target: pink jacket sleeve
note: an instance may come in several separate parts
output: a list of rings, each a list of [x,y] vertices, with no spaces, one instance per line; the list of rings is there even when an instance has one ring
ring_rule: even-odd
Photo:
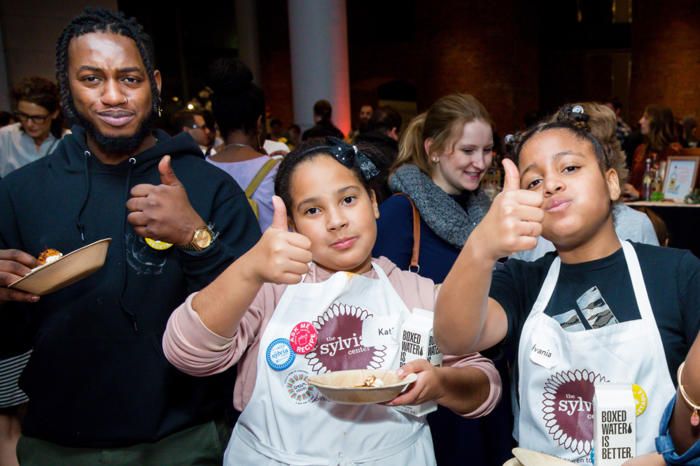
[[[195,376],[206,376],[222,372],[238,362],[244,355],[248,348],[258,342],[261,332],[274,310],[275,294],[270,285],[264,285],[249,308],[244,315],[233,337],[229,338],[218,335],[207,328],[192,307],[192,300],[195,294],[190,295],[172,314],[167,324],[163,339],[163,350],[168,361],[183,372]]]
[[[472,367],[481,370],[488,377],[490,388],[488,397],[478,408],[471,412],[462,414],[458,412],[462,417],[470,419],[482,417],[490,413],[496,406],[500,400],[502,393],[502,382],[498,371],[491,360],[478,353],[474,353],[464,356],[453,356],[445,355],[443,359],[443,365],[453,367]]]

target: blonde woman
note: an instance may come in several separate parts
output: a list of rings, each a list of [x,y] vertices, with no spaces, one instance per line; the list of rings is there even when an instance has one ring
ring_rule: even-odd
[[[376,257],[385,256],[402,269],[411,269],[439,284],[443,281],[471,232],[486,214],[490,205],[490,200],[480,187],[481,180],[492,162],[494,143],[491,117],[483,105],[473,96],[466,94],[451,94],[438,99],[426,112],[415,117],[404,131],[399,144],[399,154],[389,177],[389,186],[393,192],[403,194],[390,197],[381,204],[377,240],[373,252]],[[504,397],[493,413],[482,420],[465,420],[442,408],[428,416],[433,438],[438,465],[464,464],[464,458],[469,457],[472,465],[500,464],[509,457],[512,424],[508,397]],[[413,218],[419,221],[419,238],[413,235]],[[418,263],[411,266],[414,244],[418,250]],[[508,378],[504,368],[500,368],[502,380]]]

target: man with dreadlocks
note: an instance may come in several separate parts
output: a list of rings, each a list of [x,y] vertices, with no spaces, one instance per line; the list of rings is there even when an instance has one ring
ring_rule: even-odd
[[[17,451],[21,465],[90,465],[94,464],[165,465],[220,464],[227,430],[221,417],[229,403],[234,377],[230,372],[216,379],[188,377],[169,365],[163,355],[160,342],[170,312],[191,293],[207,284],[258,240],[260,232],[244,194],[227,174],[202,160],[199,148],[186,133],[173,138],[151,128],[159,110],[161,75],[154,67],[150,40],[136,21],[106,10],[92,8],[70,22],[57,42],[57,73],[65,115],[77,123],[52,154],[13,173],[0,183],[0,356],[19,354],[30,345],[34,351],[19,383],[30,399]],[[112,238],[105,265],[97,273],[54,293],[40,297],[6,287],[35,267],[37,254],[48,246],[67,252],[108,236]]]

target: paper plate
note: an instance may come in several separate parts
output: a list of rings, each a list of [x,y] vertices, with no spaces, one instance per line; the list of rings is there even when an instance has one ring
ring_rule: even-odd
[[[514,448],[512,452],[519,462],[524,466],[575,466],[574,463],[560,459],[556,457],[542,453],[522,448]]]
[[[502,466],[523,466],[522,463],[519,462],[517,458],[512,458],[502,464],[504,465]]]
[[[417,380],[417,375],[412,373],[402,379],[393,371],[364,369],[366,370],[352,370],[331,372],[321,375],[308,377],[308,383],[314,386],[329,400],[337,403],[348,404],[372,404],[390,401],[404,391],[406,387]],[[360,387],[369,376],[374,376],[383,381],[384,385],[380,387]]]
[[[8,287],[41,296],[54,292],[92,274],[104,265],[108,248],[112,238],[106,238],[87,245],[63,256],[54,262],[36,268],[22,278],[12,283]]]

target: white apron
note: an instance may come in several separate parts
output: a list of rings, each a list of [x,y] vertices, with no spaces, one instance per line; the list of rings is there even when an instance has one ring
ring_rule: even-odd
[[[374,279],[340,271],[321,283],[302,283],[287,287],[262,336],[257,361],[257,376],[252,397],[237,422],[225,454],[224,465],[379,465],[394,466],[398,464],[434,465],[435,461],[429,428],[423,419],[415,418],[383,405],[349,406],[327,401],[305,381],[310,375],[339,370],[373,368],[398,369],[399,341],[398,330],[410,312],[380,267],[372,264],[379,278]],[[381,340],[385,345],[368,347],[361,344],[363,321],[369,318],[395,330],[394,335]],[[308,334],[309,322],[314,326],[316,337]]]
[[[662,342],[650,304],[637,256],[632,245],[625,241],[622,245],[641,319],[577,332],[568,332],[562,329],[559,323],[544,313],[556,285],[560,267],[560,258],[556,258],[551,266],[535,303],[524,324],[518,350],[519,380],[519,415],[516,411],[514,434],[521,447],[542,452],[581,464],[591,464],[591,452],[593,437],[593,415],[592,404],[595,382],[629,383],[641,386],[648,398],[646,410],[637,417],[637,455],[655,451],[655,439],[663,410],[675,391],[669,371]]]

